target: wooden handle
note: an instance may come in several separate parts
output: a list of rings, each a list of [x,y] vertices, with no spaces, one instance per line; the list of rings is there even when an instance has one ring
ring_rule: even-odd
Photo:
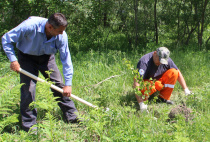
[[[48,83],[48,82],[32,74],[28,72],[23,69],[20,68],[19,71],[21,73],[29,77],[30,77],[35,80],[42,82],[44,82]],[[94,108],[98,108],[98,107],[80,98],[72,94],[71,93],[71,98],[77,99],[76,100],[81,102],[82,103]],[[51,88],[58,91],[58,92],[63,93],[63,89],[60,88],[54,85],[49,83]]]

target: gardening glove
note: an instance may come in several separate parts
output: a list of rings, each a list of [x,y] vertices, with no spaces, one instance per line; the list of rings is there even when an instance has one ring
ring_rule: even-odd
[[[149,112],[147,110],[147,105],[146,105],[142,102],[140,103],[139,104],[141,112],[145,111]]]
[[[164,85],[160,82],[162,81],[156,81],[155,84],[155,89],[159,91],[163,89]]]
[[[191,94],[194,94],[187,88],[185,89],[184,90],[186,96],[187,96]]]

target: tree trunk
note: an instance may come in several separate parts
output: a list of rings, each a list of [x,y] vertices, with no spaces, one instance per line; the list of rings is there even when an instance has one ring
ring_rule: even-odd
[[[201,47],[202,46],[202,42],[204,27],[205,13],[206,8],[208,1],[209,0],[205,0],[204,5],[202,12],[201,21],[201,29],[199,39],[199,46]]]
[[[135,46],[137,46],[138,42],[138,15],[137,17],[138,9],[138,0],[134,0],[134,4],[135,18]]]
[[[101,0],[98,0],[98,12],[97,17],[98,19],[97,23],[98,21],[97,26],[101,24]]]
[[[210,36],[206,41],[205,45],[206,44],[207,46],[209,39],[210,41]]]
[[[180,6],[181,8],[180,4],[177,11],[177,16],[178,20],[177,25],[177,42],[181,41],[180,40]]]
[[[189,41],[192,34],[194,32],[196,28],[191,28],[191,30],[188,34],[188,37],[185,43],[187,46],[189,43]]]
[[[104,27],[107,27],[108,26],[107,21],[107,7],[105,6],[103,12],[104,14],[103,15]],[[106,6],[106,1],[108,0],[104,0],[104,6],[105,4]]]
[[[157,0],[155,0],[154,9],[154,18],[155,30],[155,34],[156,44],[158,44],[158,32],[157,19],[157,9],[156,11]]]

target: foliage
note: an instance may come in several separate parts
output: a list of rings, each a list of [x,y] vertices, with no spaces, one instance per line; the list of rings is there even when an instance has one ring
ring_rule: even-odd
[[[5,131],[11,131],[11,129],[15,129],[13,125],[20,121],[18,119],[19,115],[18,110],[19,108],[17,102],[19,102],[20,98],[19,94],[19,89],[22,84],[14,86],[10,84],[12,83],[13,85],[12,79],[13,81],[12,77],[8,77],[9,74],[8,73],[5,77],[1,77],[0,80],[1,85],[0,88],[0,133],[4,132]]]
[[[19,87],[20,89],[18,75],[14,72],[9,71],[9,64],[4,61],[1,65],[5,72],[0,79],[1,84],[0,95],[1,104],[0,108],[6,108],[0,110],[2,116],[0,120],[1,132],[0,137],[0,141],[210,141],[209,132],[209,97],[210,92],[209,87],[209,76],[198,75],[197,69],[202,74],[209,74],[209,68],[208,63],[209,59],[208,52],[202,51],[188,51],[176,50],[172,53],[171,57],[182,72],[190,89],[195,93],[193,95],[186,97],[180,85],[176,84],[173,94],[171,98],[177,105],[184,103],[193,110],[193,114],[194,118],[187,123],[182,116],[176,117],[176,123],[168,122],[168,115],[170,111],[174,106],[170,106],[166,104],[151,104],[147,106],[150,113],[141,113],[132,88],[135,67],[140,57],[151,50],[148,49],[140,53],[136,51],[131,54],[114,50],[109,50],[102,52],[91,50],[87,52],[81,52],[72,55],[72,60],[74,65],[73,94],[99,107],[98,111],[74,100],[76,106],[79,112],[79,116],[84,119],[83,124],[78,125],[65,123],[62,119],[62,113],[57,104],[47,83],[37,83],[36,100],[31,106],[35,106],[38,111],[37,123],[38,131],[37,136],[30,132],[26,133],[20,129],[21,124],[13,121],[19,120],[17,115],[20,115],[19,108]],[[62,66],[59,60],[57,60],[58,67],[62,72]],[[105,111],[108,106],[110,111]],[[60,58],[57,54],[56,59]],[[12,116],[16,118],[11,120]]]
[[[91,49],[100,51],[110,49],[125,51],[127,52],[139,48],[150,48],[151,43],[152,44],[164,46],[185,45],[190,45],[192,43],[196,45],[197,50],[205,49],[209,49],[209,11],[210,13],[209,4],[210,4],[207,0],[193,1],[185,1],[179,0],[175,1],[171,1],[160,0],[155,3],[154,1],[144,0],[141,1],[137,0],[117,0],[113,1],[107,0],[102,1],[88,0],[84,1],[78,0],[41,0],[5,0],[4,2],[0,2],[0,36],[16,26],[31,15],[36,16],[48,17],[53,13],[60,12],[66,15],[69,25],[66,30],[69,37],[69,43],[71,50],[77,53],[79,51],[88,51]],[[157,27],[154,26],[156,21]],[[190,46],[187,47],[191,49]]]
[[[52,82],[45,83],[48,81],[38,84],[37,88],[36,97],[37,101],[31,103],[30,105],[31,109],[37,108],[37,110],[41,115],[38,116],[38,119],[43,119],[43,123],[39,123],[33,126],[34,127],[38,127],[39,133],[46,134],[46,137],[49,137],[53,142],[56,137],[56,133],[53,131],[56,130],[57,122],[57,120],[55,116],[53,115],[55,114],[57,109],[58,109],[58,104],[57,106],[58,101],[55,100],[59,97],[53,97],[53,94],[49,88],[52,83]],[[50,75],[50,73],[48,70],[47,74]]]
[[[153,84],[154,86],[155,79],[153,82],[151,78],[150,81],[152,81],[152,83],[148,82],[144,82],[142,77],[139,72],[138,69],[134,69],[131,65],[131,62],[125,59],[124,60],[125,64],[128,68],[129,70],[130,68],[134,77],[135,82],[139,84],[139,86],[136,86],[134,89],[135,94],[142,97],[142,99],[145,99],[149,97],[149,93],[151,92],[150,89]],[[145,90],[144,92],[144,96],[141,92],[141,90]]]
[[[209,87],[210,73],[209,59],[210,61],[209,43],[210,39],[209,34],[209,3],[207,0],[181,1],[183,0],[171,1],[159,0],[156,4],[156,12],[155,9],[155,2],[148,0],[117,0],[113,1],[107,0],[102,1],[90,0],[83,1],[79,0],[6,0],[0,2],[0,34],[1,36],[27,18],[32,15],[46,17],[55,12],[61,12],[66,15],[69,25],[66,30],[69,40],[69,46],[72,53],[72,59],[74,66],[73,93],[87,101],[99,106],[100,110],[96,110],[74,100],[80,115],[85,120],[81,126],[64,123],[62,119],[62,113],[57,105],[56,98],[54,98],[49,88],[49,84],[38,83],[36,93],[36,102],[31,103],[31,108],[36,107],[38,111],[37,123],[38,131],[37,135],[25,132],[21,130],[20,116],[19,108],[20,94],[19,89],[22,84],[19,85],[18,74],[10,71],[10,64],[2,50],[2,46],[0,46],[0,141],[210,141],[209,120],[209,106],[210,92]],[[173,107],[162,104],[152,104],[148,106],[150,113],[148,114],[138,112],[139,107],[134,95],[134,93],[141,95],[139,90],[145,85],[140,82],[141,79],[134,66],[142,55],[156,49],[158,46],[167,46],[172,52],[171,57],[174,61],[184,76],[188,86],[195,94],[185,98],[181,86],[177,84],[174,90],[172,98],[176,104],[186,103],[193,111],[194,118],[189,123],[185,122],[182,116],[176,118],[177,123],[173,123],[167,122],[169,110]],[[139,89],[134,90],[132,89],[133,77],[137,79],[141,85]],[[62,71],[61,63],[57,60],[60,70]],[[105,110],[106,106],[110,108],[110,112]],[[157,22],[157,27],[155,27],[155,22]],[[154,34],[158,34],[157,38]]]

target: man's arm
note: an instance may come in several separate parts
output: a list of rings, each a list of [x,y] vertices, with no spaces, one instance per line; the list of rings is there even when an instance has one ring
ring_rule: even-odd
[[[18,42],[21,39],[25,32],[25,28],[23,27],[26,27],[23,21],[22,23],[8,32],[3,35],[2,38],[2,43],[3,49],[5,52],[7,56],[11,63],[10,66],[11,70],[18,72],[19,72],[20,65],[19,64],[16,57],[13,44]]]
[[[187,86],[185,80],[181,72],[180,71],[181,70],[178,70],[179,72],[178,81],[184,90],[185,88],[186,90]]]
[[[65,81],[65,86],[72,86],[73,70],[73,66],[70,53],[68,45],[68,38],[66,33],[64,32],[63,31],[62,38],[60,39],[60,43],[58,47],[60,55],[60,59],[62,63],[63,67],[63,73]]]
[[[140,86],[140,84],[136,81],[135,77],[134,79],[133,88],[137,88],[135,87]]]
[[[63,71],[65,82],[65,86],[63,88],[63,96],[65,96],[70,97],[71,95],[72,89],[71,85],[72,86],[73,71],[73,67],[71,59],[71,57],[68,45],[68,40],[67,35],[64,31],[63,33],[63,37],[59,48],[60,56],[61,61],[63,66]]]
[[[136,98],[138,103],[140,103],[144,101],[142,97],[143,96],[138,96],[136,93],[135,96]],[[135,78],[134,79],[133,88],[137,88],[136,87],[141,85],[137,82]]]
[[[178,70],[179,72],[178,81],[184,90],[185,91],[185,95],[187,95],[191,94],[191,92],[188,88],[186,84],[185,80],[181,72],[180,71],[181,70]]]
[[[12,29],[6,33],[2,36],[2,43],[3,49],[5,52],[7,56],[10,61],[10,62],[17,61],[17,59],[15,53],[13,44],[16,43],[20,42],[23,37],[24,37],[25,33],[28,28],[25,21],[21,23],[16,27]]]

